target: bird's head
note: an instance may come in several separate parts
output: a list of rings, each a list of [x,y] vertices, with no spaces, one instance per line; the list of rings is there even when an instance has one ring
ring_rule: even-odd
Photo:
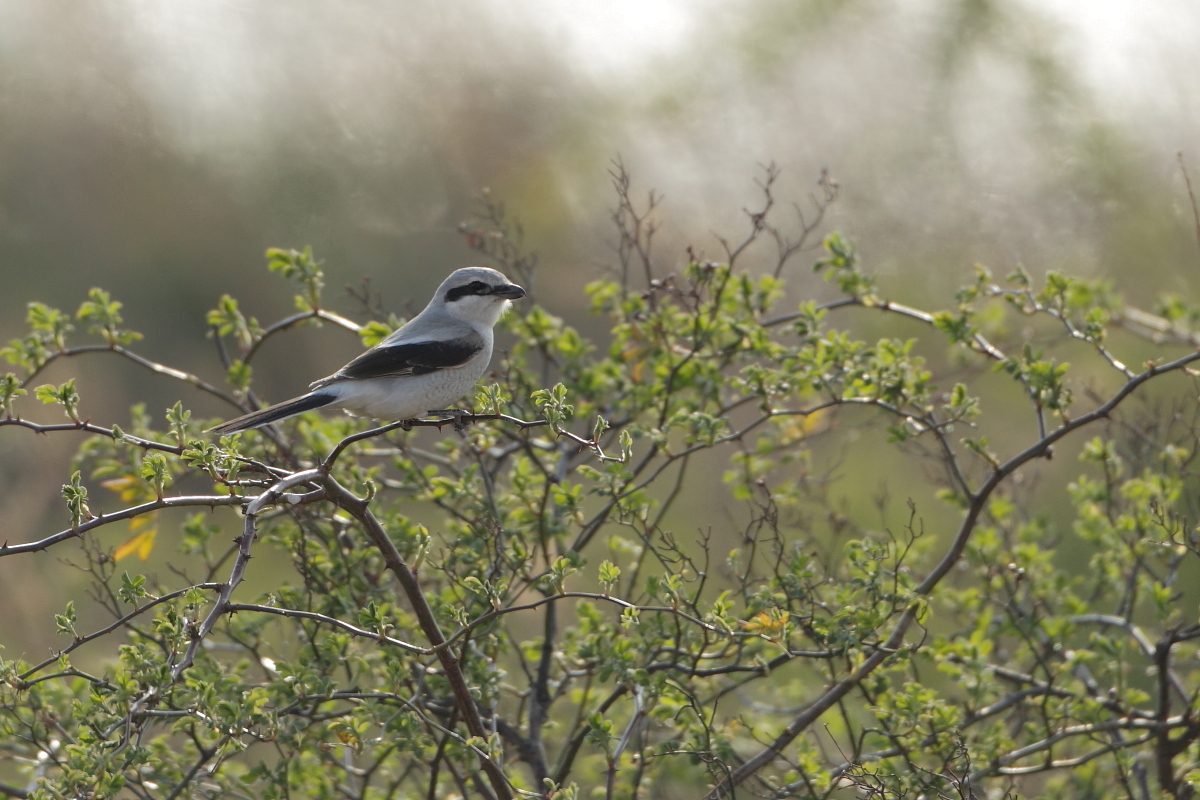
[[[484,267],[465,267],[457,270],[447,277],[437,291],[435,302],[440,303],[446,312],[457,318],[468,322],[490,326],[494,325],[513,300],[526,297],[526,291],[520,286],[512,283],[499,271]]]

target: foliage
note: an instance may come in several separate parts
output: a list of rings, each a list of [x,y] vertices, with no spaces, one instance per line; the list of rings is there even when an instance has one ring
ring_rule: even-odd
[[[105,349],[242,409],[251,402],[251,364],[262,342],[297,325],[330,322],[375,340],[399,320],[364,327],[323,308],[321,267],[309,250],[270,250],[269,267],[299,285],[296,314],[264,328],[227,296],[209,316],[231,389],[134,354],[115,301],[96,289],[74,317],[102,343],[73,345],[69,315],[32,302],[29,334],[3,351],[16,370],[0,380],[4,428],[91,433],[63,490],[71,527],[38,540],[0,545],[0,558],[43,558],[76,540],[111,624],[85,632],[73,604],[55,617],[63,649],[41,663],[0,660],[0,747],[12,795],[39,798],[579,796],[967,797],[1003,795],[1097,797],[1189,797],[1200,745],[1194,578],[1200,556],[1193,465],[1200,435],[1190,365],[1200,359],[1184,308],[1163,319],[1125,307],[1112,286],[1053,273],[1039,283],[1020,269],[999,284],[981,267],[947,309],[926,311],[889,300],[850,242],[831,232],[814,267],[841,294],[782,311],[786,274],[836,195],[832,181],[790,239],[772,221],[774,169],[745,237],[713,261],[690,252],[678,271],[663,270],[652,247],[657,197],[639,207],[618,168],[618,264],[586,289],[593,313],[609,321],[609,340],[594,343],[533,299],[503,321],[513,343],[473,402],[477,413],[370,428],[366,421],[310,414],[269,430],[213,439],[180,401],[160,425],[136,407],[129,430],[92,424],[75,383],[34,386],[47,363]],[[851,439],[872,441],[872,460],[904,465],[893,481],[913,496],[899,509],[883,494],[837,496],[841,451]],[[469,242],[528,284],[537,260],[522,254],[497,205],[482,215],[491,233],[463,227]],[[1070,445],[1082,448],[1065,509],[1038,506],[1033,470]],[[249,602],[233,592],[269,547],[289,556],[295,577]],[[1135,352],[1147,327],[1186,346],[1133,368],[1114,356],[1114,337]],[[174,546],[181,566],[165,581],[134,573],[128,556]],[[687,506],[727,491],[729,515],[700,525]],[[27,392],[66,411],[68,422],[31,423]],[[96,529],[123,521],[133,536],[113,551],[100,544]],[[172,546],[156,535],[174,508],[187,509]],[[857,311],[863,329],[882,321],[889,333],[871,336],[834,323]],[[92,481],[118,495],[119,508],[95,513],[112,498],[87,490]],[[107,653],[99,670],[77,666],[84,651]],[[767,241],[777,245],[764,263],[751,261]],[[927,473],[935,493],[912,479]]]

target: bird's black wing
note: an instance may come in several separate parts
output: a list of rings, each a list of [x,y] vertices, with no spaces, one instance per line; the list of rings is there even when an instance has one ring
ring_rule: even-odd
[[[425,374],[436,370],[457,367],[463,365],[483,348],[484,342],[478,334],[471,332],[463,336],[453,339],[415,342],[387,345],[380,345],[365,352],[347,364],[335,374],[314,383],[312,388],[318,388],[335,381]]]

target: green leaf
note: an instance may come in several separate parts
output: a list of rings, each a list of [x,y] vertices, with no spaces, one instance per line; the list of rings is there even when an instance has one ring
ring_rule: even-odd
[[[81,472],[75,469],[69,483],[62,486],[62,495],[66,501],[72,522],[72,528],[78,528],[81,522],[91,518],[92,516],[87,504],[88,492],[86,487],[81,485]]]
[[[80,421],[77,411],[80,399],[75,387],[73,377],[60,386],[54,386],[50,384],[41,385],[35,389],[35,397],[43,403],[48,404],[56,403],[62,405],[67,416],[76,422]]]
[[[362,342],[363,346],[368,348],[373,347],[381,342],[391,333],[393,329],[384,323],[376,320],[372,320],[363,325],[359,331],[359,335]]]
[[[190,428],[189,421],[191,416],[191,412],[184,409],[181,402],[177,401],[174,405],[167,409],[166,416],[172,435],[180,446],[184,445]]]
[[[77,632],[75,628],[77,617],[73,601],[68,601],[64,613],[54,615],[58,634],[66,634],[78,638]]]
[[[2,411],[5,418],[10,418],[14,417],[13,404],[14,399],[26,394],[26,390],[20,387],[20,383],[15,374],[9,372],[0,377],[0,411]]]
[[[148,593],[145,587],[146,579],[144,575],[130,576],[127,571],[122,574],[122,584],[118,593],[123,602],[136,606],[139,599],[147,596]]]
[[[77,319],[86,324],[88,332],[99,333],[110,346],[127,345],[138,339],[142,338],[140,333],[122,329],[123,319],[120,313],[122,306],[120,302],[112,300],[108,292],[98,288],[92,288],[88,294],[88,299],[81,304],[76,314]]]
[[[140,474],[142,478],[154,491],[158,499],[162,499],[164,490],[172,483],[172,477],[166,459],[161,453],[148,453],[142,460]]]
[[[532,393],[531,398],[542,412],[544,417],[553,429],[559,431],[562,425],[569,421],[574,413],[574,406],[566,402],[568,391],[564,384],[560,382],[551,389],[538,389]]]
[[[617,583],[621,572],[620,568],[607,559],[599,565],[598,573],[600,582],[606,595],[610,593]]]
[[[321,292],[324,286],[323,275],[319,262],[314,259],[310,247],[306,246],[303,250],[271,248],[266,251],[268,269],[273,272],[279,272],[286,278],[300,284],[302,292],[294,298],[297,306],[301,311],[319,310],[321,303]]]
[[[65,335],[74,328],[70,322],[70,317],[59,310],[38,302],[30,302],[27,307],[27,320],[33,331],[56,350],[61,351],[66,348]]]
[[[479,414],[495,414],[502,413],[507,401],[502,387],[498,384],[493,384],[477,387],[475,405],[480,409]]]
[[[227,380],[239,391],[244,392],[248,390],[251,381],[252,369],[248,364],[240,360],[235,360],[230,365],[227,371]]]

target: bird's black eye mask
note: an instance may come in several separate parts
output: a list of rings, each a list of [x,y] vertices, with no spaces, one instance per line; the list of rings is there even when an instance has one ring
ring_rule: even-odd
[[[445,297],[446,302],[453,302],[463,297],[472,295],[483,296],[491,295],[495,293],[496,288],[480,280],[475,280],[465,285],[453,287],[446,292]]]

